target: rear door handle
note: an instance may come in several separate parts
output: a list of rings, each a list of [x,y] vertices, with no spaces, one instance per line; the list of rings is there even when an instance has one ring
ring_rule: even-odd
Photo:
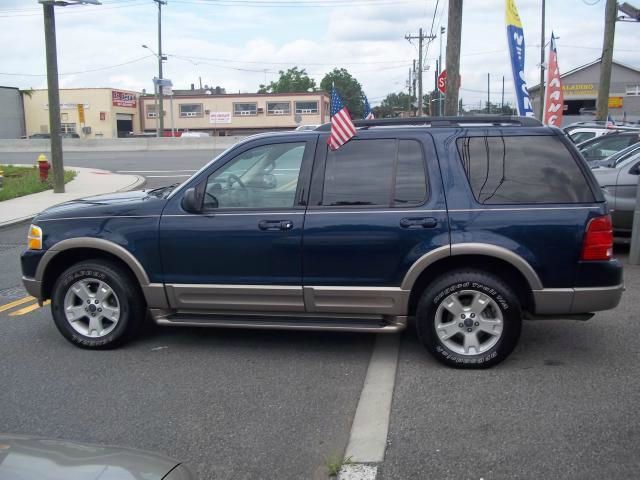
[[[280,230],[284,231],[292,229],[294,224],[291,220],[261,220],[258,224],[259,228],[264,231],[269,231]]]
[[[405,217],[400,220],[400,226],[403,228],[432,228],[436,227],[438,223],[436,218],[432,217]]]

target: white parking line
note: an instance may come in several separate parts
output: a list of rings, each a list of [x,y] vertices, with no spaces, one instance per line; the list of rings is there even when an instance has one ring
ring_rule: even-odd
[[[186,177],[191,177],[191,175],[186,175],[183,174],[179,175],[145,175],[146,178],[167,178]]]
[[[398,359],[400,340],[400,335],[378,334],[356,411],[344,459],[349,459],[353,464],[344,466],[338,478],[358,480],[375,479],[377,468],[367,465],[356,465],[361,464],[381,463],[384,459]]]

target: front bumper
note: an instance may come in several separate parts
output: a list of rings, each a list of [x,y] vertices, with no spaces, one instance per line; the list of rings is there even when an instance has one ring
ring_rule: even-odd
[[[598,287],[558,288],[554,288],[535,290],[533,292],[535,307],[535,314],[540,315],[562,315],[588,313],[612,309],[618,305],[625,288],[623,283],[618,285]]]
[[[29,277],[23,276],[22,279],[23,284],[26,290],[30,295],[34,297],[39,301],[43,301],[42,294],[42,282]]]

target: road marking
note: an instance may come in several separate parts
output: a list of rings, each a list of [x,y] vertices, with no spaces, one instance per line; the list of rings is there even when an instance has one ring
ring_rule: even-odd
[[[116,171],[116,173],[166,173],[187,172],[195,172],[198,170],[185,169],[183,170],[145,170],[141,171],[129,170],[124,170]]]
[[[26,314],[38,309],[42,307],[37,303],[33,303],[35,304],[29,305],[19,310],[9,313],[9,316],[18,316]],[[50,300],[48,300],[43,303],[43,306],[50,304]]]
[[[381,463],[384,459],[397,366],[400,341],[400,335],[378,334],[354,418],[346,451],[345,458],[349,459],[356,464]],[[355,477],[351,476],[346,478],[371,478],[367,476]]]
[[[190,177],[193,175],[189,175],[182,174],[178,175],[145,175],[146,178],[169,178],[186,177]]]
[[[31,296],[26,296],[28,297],[21,298],[12,302],[0,306],[0,312],[3,312],[11,309],[22,304],[36,300],[35,298]]]

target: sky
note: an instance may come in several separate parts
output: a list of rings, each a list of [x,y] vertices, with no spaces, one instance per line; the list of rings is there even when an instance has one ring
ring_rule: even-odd
[[[424,90],[433,89],[435,62],[440,50],[440,27],[447,24],[448,0],[169,0],[162,10],[162,32],[163,52],[169,57],[164,66],[164,77],[172,80],[175,88],[190,88],[190,83],[224,87],[229,92],[255,92],[260,84],[277,79],[279,71],[295,66],[305,69],[318,84],[325,73],[336,67],[345,68],[359,80],[372,105],[378,104],[388,93],[407,92],[407,80],[412,61],[418,54],[417,42],[406,41],[405,34],[416,35],[421,26],[426,33],[433,32],[438,38],[429,44],[425,52]],[[102,5],[56,7],[57,46],[61,88],[102,87],[153,91],[152,78],[157,75],[157,60],[144,44],[157,51],[157,5],[151,0],[102,0]],[[513,101],[513,88],[506,38],[504,0],[464,0],[461,51],[461,97],[465,105],[474,106],[487,99],[487,73],[491,74],[491,101],[500,101],[503,75],[505,79],[505,101]],[[42,7],[34,0],[0,0],[0,85],[24,88],[46,88],[46,77]],[[605,0],[547,0],[547,38],[552,30],[556,33],[560,69],[565,72],[600,57],[603,36]],[[539,82],[541,19],[541,0],[516,0],[525,32],[527,84],[531,87]],[[614,59],[640,69],[640,23],[617,22]],[[443,57],[446,50],[445,34],[442,38]]]

